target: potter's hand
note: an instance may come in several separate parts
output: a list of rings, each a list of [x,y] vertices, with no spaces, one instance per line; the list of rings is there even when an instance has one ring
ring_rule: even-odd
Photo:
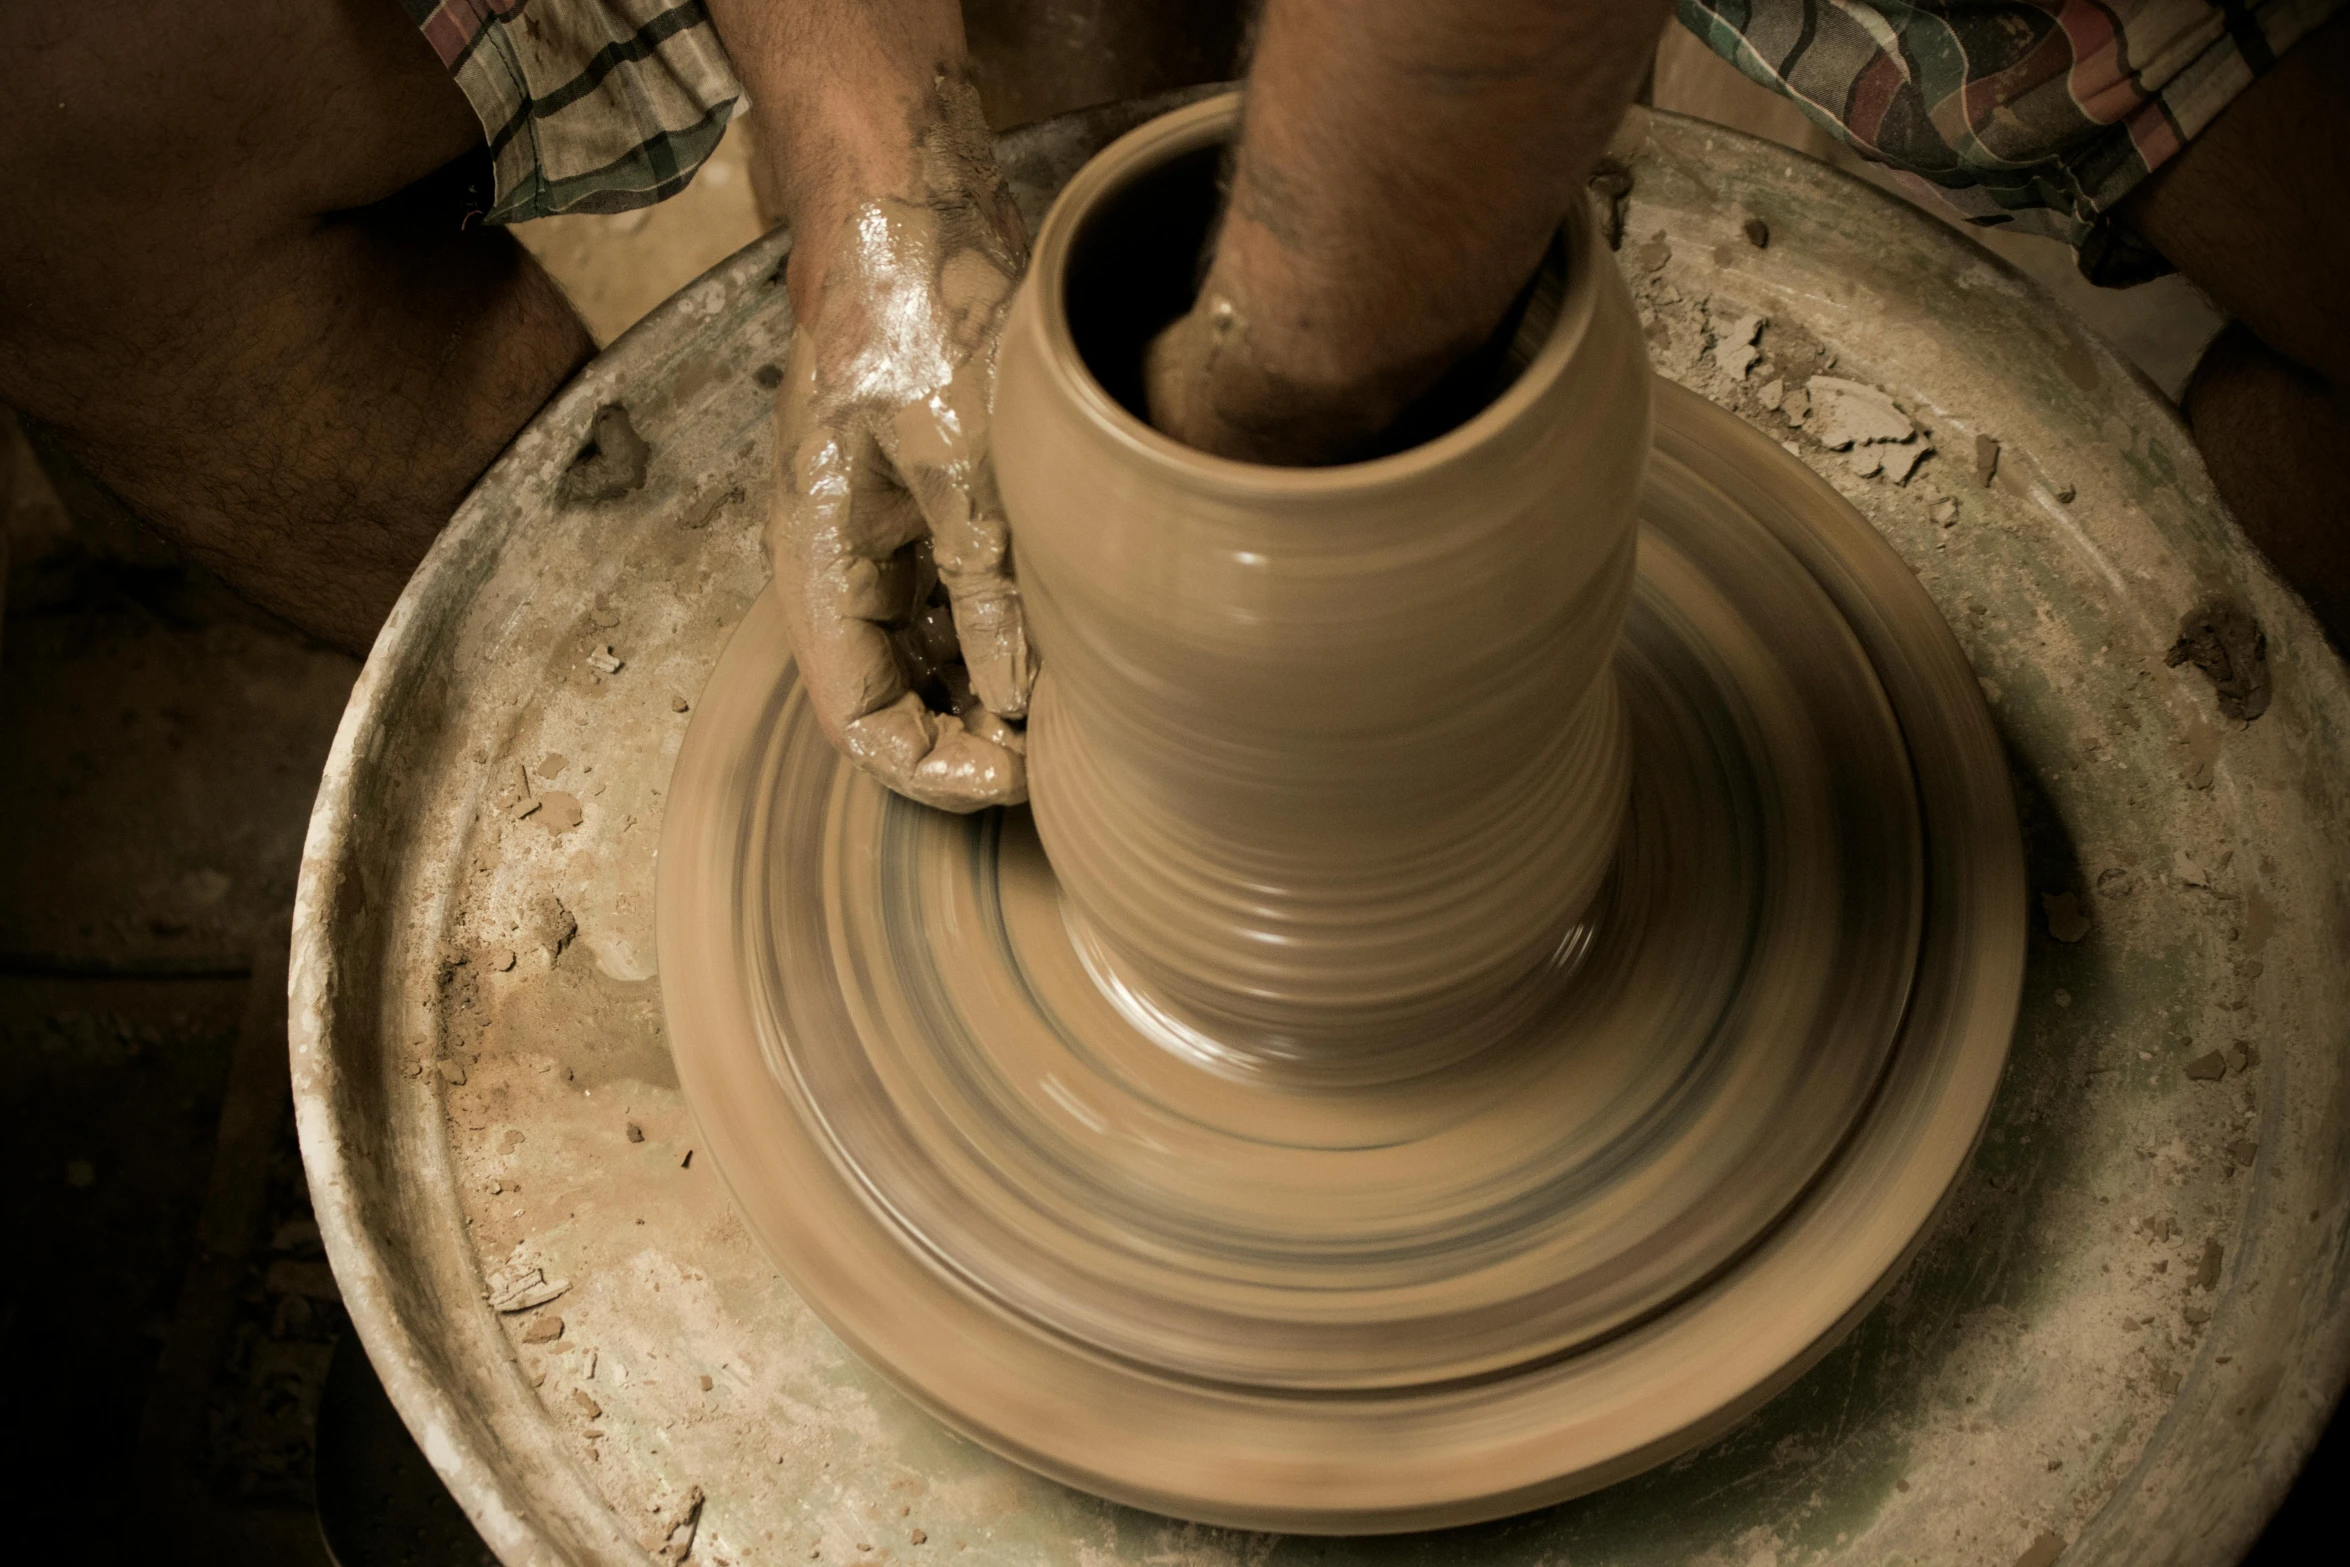
[[[777,407],[777,492],[767,542],[803,680],[823,731],[854,763],[899,792],[932,807],[965,812],[1026,798],[1023,719],[1034,670],[988,450],[998,332],[1026,253],[1020,222],[990,158],[973,101],[966,126],[944,123],[923,140],[912,190],[840,204],[826,234],[802,230],[802,242],[825,245],[826,255],[792,259],[793,298],[804,307]]]

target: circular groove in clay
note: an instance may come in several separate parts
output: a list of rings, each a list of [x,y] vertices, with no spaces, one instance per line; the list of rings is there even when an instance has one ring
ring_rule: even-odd
[[[1587,943],[1521,1036],[1418,1084],[1302,1096],[1205,1071],[1138,1034],[1088,977],[1022,814],[958,821],[910,808],[839,766],[799,704],[776,620],[763,601],[733,639],[698,707],[674,780],[661,860],[661,959],[678,1069],[714,1157],[762,1241],[825,1320],[928,1407],[987,1444],[1075,1485],[1184,1516],[1260,1526],[1360,1532],[1466,1521],[1590,1489],[1702,1440],[1799,1372],[1872,1300],[1922,1230],[1972,1143],[2004,1055],[2021,970],[2020,864],[2004,771],[1971,674],[1916,582],[1835,494],[1734,418],[1661,385],[1638,584],[1620,673],[1636,735],[1633,822]]]

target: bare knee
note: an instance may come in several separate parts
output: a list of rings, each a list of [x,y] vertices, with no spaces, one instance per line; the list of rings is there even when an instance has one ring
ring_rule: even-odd
[[[2216,487],[2251,539],[2310,604],[2339,646],[2350,647],[2350,478],[2339,458],[2350,437],[2350,397],[2329,387],[2316,373],[2276,352],[2240,322],[2221,332],[2198,365],[2183,396],[2183,409]]]
[[[85,0],[73,6],[10,6],[11,41],[0,62],[0,268],[0,399],[67,428],[86,423],[101,405],[152,403],[163,368],[213,361],[255,299],[322,267],[320,214],[380,202],[481,143],[478,122],[426,43],[390,0],[261,0],[234,6],[194,6],[175,0]]]
[[[2128,197],[2119,212],[2185,274],[2282,356],[2315,373],[2336,390],[2350,389],[2350,312],[2342,308],[2340,279],[2350,275],[2350,99],[2340,87],[2350,70],[2350,12],[2344,12],[2301,41],[2267,74],[2247,87],[2194,141]]]
[[[143,214],[183,224],[221,219],[261,220],[361,206],[382,199],[456,157],[480,139],[479,122],[422,37],[391,0],[268,0],[232,6],[191,6],[176,0],[87,0],[72,6],[10,6],[11,45],[0,57],[0,171],[24,223],[112,214]]]
[[[2182,412],[2199,439],[2220,434],[2233,438],[2284,434],[2275,426],[2333,421],[2342,418],[2341,397],[2319,373],[2275,350],[2244,322],[2230,322],[2213,340],[2198,362],[2181,397]]]

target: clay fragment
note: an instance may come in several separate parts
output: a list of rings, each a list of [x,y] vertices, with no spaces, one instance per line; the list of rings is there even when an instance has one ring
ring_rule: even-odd
[[[451,1059],[443,1059],[437,1063],[441,1075],[449,1084],[461,1086],[467,1082],[467,1070],[461,1062]]]
[[[1743,232],[1749,243],[1757,249],[1766,248],[1770,244],[1771,233],[1768,223],[1760,217],[1749,216],[1742,225]]]
[[[1985,489],[1991,487],[1997,473],[2001,450],[1999,441],[1989,436],[1978,434],[1975,443],[1975,466],[1978,480]]]
[[[1848,464],[1859,477],[1882,476],[1895,483],[1905,483],[1933,448],[1920,438],[1914,423],[1878,388],[1843,378],[1815,375],[1809,380],[1810,428],[1829,449],[1849,450]]]
[[[543,808],[539,820],[551,833],[559,835],[579,825],[584,818],[583,808],[578,798],[569,792],[553,791],[540,796],[540,803]]]
[[[2069,893],[2042,896],[2042,900],[2050,934],[2057,940],[2068,943],[2078,942],[2087,935],[2091,927],[2091,921],[2081,908],[2077,894]]]
[[[2258,1145],[2255,1141],[2245,1138],[2238,1138],[2227,1144],[2227,1151],[2239,1167],[2249,1168],[2256,1158]]]
[[[599,1403],[583,1390],[575,1388],[571,1394],[574,1404],[590,1419],[600,1418],[603,1412]]]
[[[523,1331],[522,1338],[525,1343],[534,1344],[550,1343],[560,1338],[564,1331],[564,1320],[559,1316],[550,1315],[534,1319]]]
[[[2043,1531],[2016,1561],[2015,1567],[2053,1567],[2069,1543],[2062,1536]]]
[[[1634,180],[1630,167],[1611,155],[1600,160],[1589,180],[1589,188],[1602,204],[1602,231],[1610,251],[1620,249],[1623,238],[1628,197],[1633,188]]]
[[[691,1553],[705,1499],[703,1489],[698,1484],[691,1487],[668,1531],[664,1544],[657,1554],[671,1563],[683,1563]]]
[[[593,420],[590,437],[564,475],[560,486],[563,500],[591,504],[609,501],[644,487],[650,448],[636,431],[625,406],[614,402],[599,409]]]
[[[1875,387],[1838,377],[1813,375],[1808,384],[1812,402],[1814,434],[1832,450],[1861,444],[1906,442],[1915,435],[1915,426],[1886,393]]]
[[[2271,682],[2265,661],[2265,632],[2245,609],[2216,599],[2200,606],[2181,619],[2179,637],[2164,658],[2169,668],[2190,662],[2212,682],[2223,715],[2249,723],[2267,711],[2271,695]]]
[[[1930,514],[1932,520],[1940,526],[1946,528],[1953,526],[1957,519],[1957,508],[1954,501],[1945,499],[1934,507]]]
[[[691,513],[682,526],[688,530],[699,530],[705,528],[727,507],[745,500],[745,491],[740,485],[733,486],[711,498],[708,504]]]
[[[611,644],[604,644],[590,651],[586,661],[591,667],[605,674],[617,674],[626,664]]]
[[[532,910],[531,931],[536,942],[548,952],[551,961],[559,956],[577,935],[577,920],[553,893],[547,893],[537,900]]]
[[[638,1144],[644,1141],[644,1134],[641,1128],[637,1123],[630,1121],[625,1124],[625,1134],[627,1141],[633,1144]]]
[[[1744,380],[1762,354],[1756,341],[1768,318],[1727,303],[1719,311],[1710,297],[1706,304],[1707,319],[1715,335],[1713,354],[1718,367],[1733,379]]]
[[[522,1271],[503,1270],[491,1280],[491,1304],[494,1310],[507,1315],[533,1310],[558,1298],[570,1288],[570,1280],[547,1280],[541,1268],[531,1267]]]
[[[2189,1061],[2184,1068],[2185,1075],[2192,1080],[2203,1081],[2218,1081],[2225,1077],[2227,1066],[2226,1058],[2218,1051],[2214,1050]]]
[[[2199,1260],[2194,1282],[2195,1287],[2207,1291],[2215,1289],[2221,1272],[2224,1255],[2223,1245],[2217,1238],[2206,1240]]]

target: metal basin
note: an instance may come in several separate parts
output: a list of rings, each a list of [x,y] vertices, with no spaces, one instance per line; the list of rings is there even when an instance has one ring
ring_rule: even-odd
[[[2021,1024],[1985,1142],[1920,1258],[1848,1338],[1793,1387],[1708,1448],[1602,1492],[1493,1526],[1364,1542],[1243,1535],[1120,1508],[1031,1476],[944,1431],[856,1361],[775,1277],[695,1143],[664,1045],[653,939],[654,853],[670,766],[700,685],[760,586],[769,390],[791,328],[774,235],[712,271],[615,344],[533,422],[457,513],[381,635],[344,718],[310,828],[295,932],[291,1051],[311,1190],[352,1318],[424,1452],[506,1562],[640,1562],[649,1548],[699,1561],[1254,1562],[2012,1562],[2054,1541],[2078,1562],[2228,1562],[2242,1554],[2307,1453],[2350,1367],[2341,1278],[2350,1243],[2340,1127],[2350,1123],[2350,800],[2350,680],[2309,617],[2228,522],[2173,411],[2034,287],[1929,218],[1800,155],[1690,120],[1636,113],[1618,144],[1634,174],[1619,253],[1661,371],[1781,438],[1858,506],[1917,573],[1965,645],[2009,747],[2026,825],[2035,921]],[[2242,605],[2265,631],[2271,705],[2250,723],[2227,717],[2193,662],[2166,663],[2182,614],[2216,597]],[[1166,101],[1051,120],[1005,138],[1003,157],[1032,220],[1089,152]],[[651,448],[643,486],[598,502],[564,482],[600,408],[617,402]],[[1888,393],[1914,436],[1838,449],[1854,396],[1814,377]]]

